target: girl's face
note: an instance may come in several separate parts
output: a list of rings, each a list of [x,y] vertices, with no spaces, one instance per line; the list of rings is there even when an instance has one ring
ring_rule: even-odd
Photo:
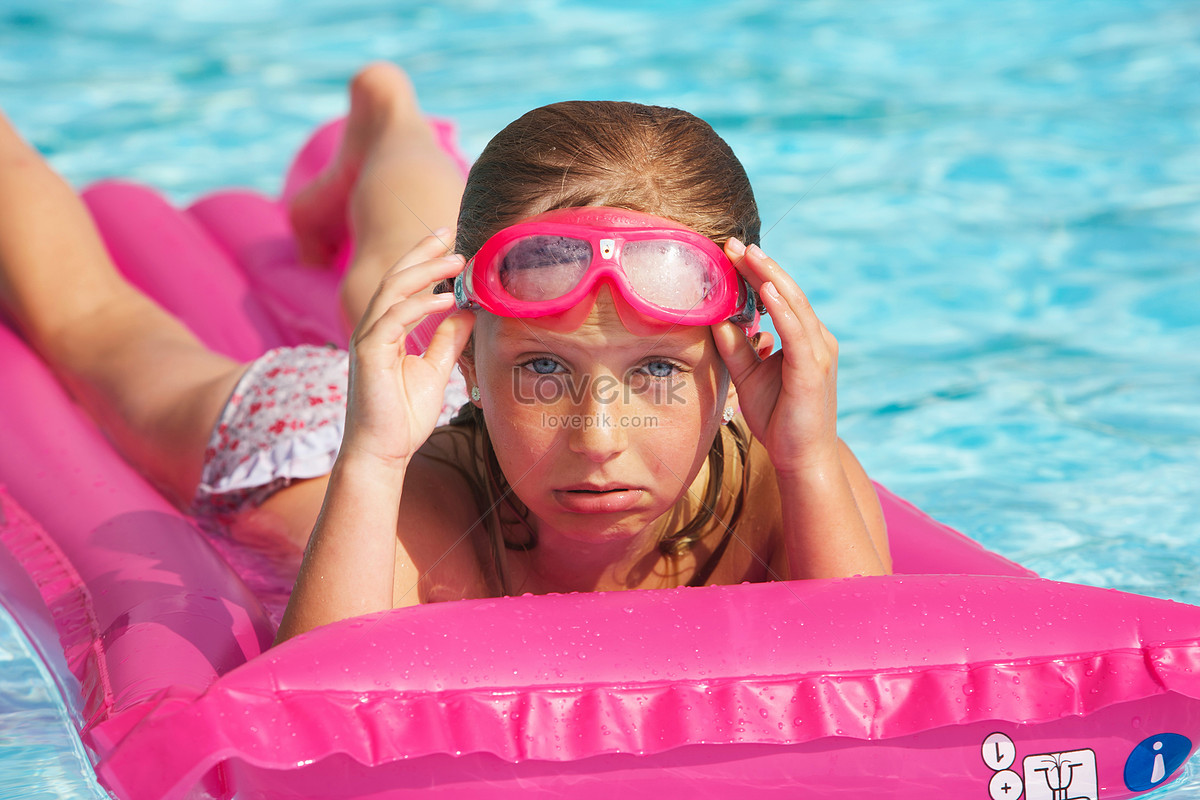
[[[567,538],[597,543],[660,535],[654,523],[672,508],[698,475],[721,423],[730,381],[708,327],[672,325],[637,315],[603,282],[579,308],[558,317],[519,319],[480,313],[475,330],[475,357],[467,379],[477,385],[497,460],[515,494],[528,508],[541,537],[556,532]]]

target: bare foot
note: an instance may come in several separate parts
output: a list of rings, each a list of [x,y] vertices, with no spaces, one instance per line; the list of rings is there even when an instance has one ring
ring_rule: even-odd
[[[348,201],[364,161],[383,139],[401,131],[433,140],[428,125],[421,117],[411,82],[402,70],[390,63],[377,62],[364,67],[352,80],[349,87],[350,107],[340,148],[335,158],[310,185],[296,195],[289,206],[289,218],[297,239],[301,261],[311,264],[329,265],[348,234]]]

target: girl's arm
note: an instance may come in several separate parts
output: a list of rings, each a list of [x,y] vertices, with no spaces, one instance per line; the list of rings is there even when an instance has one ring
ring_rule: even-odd
[[[441,323],[423,356],[405,353],[405,336],[423,317],[451,309],[453,295],[428,293],[428,288],[462,270],[462,258],[448,255],[436,235],[424,240],[385,276],[353,336],[345,437],[331,474],[325,501],[313,532],[277,638],[277,642],[329,622],[393,607],[395,585],[415,585],[421,576],[397,530],[403,512],[406,527],[421,531],[431,498],[419,496],[404,502],[404,487],[412,482],[409,469],[435,426],[450,373],[468,339],[473,322],[471,314],[454,314]],[[416,602],[415,592],[404,600]]]
[[[873,487],[852,453],[838,438],[836,430],[837,342],[814,313],[802,291],[786,273],[755,246],[746,249],[735,239],[726,245],[727,253],[759,293],[779,333],[781,349],[764,359],[737,327],[728,322],[714,328],[715,339],[731,374],[743,415],[751,430],[767,450],[775,470],[780,491],[786,573],[791,578],[822,578],[885,574],[891,570],[882,515]]]
[[[784,547],[774,555],[771,566],[790,579],[822,578],[890,574],[891,562],[882,510],[872,484],[848,446],[841,442],[839,464],[829,473],[817,475],[777,475],[780,489]]]
[[[341,619],[391,608],[397,553],[398,512],[406,468],[390,471],[339,457],[332,470],[323,506],[309,541],[300,570],[276,638],[278,643],[298,634]]]

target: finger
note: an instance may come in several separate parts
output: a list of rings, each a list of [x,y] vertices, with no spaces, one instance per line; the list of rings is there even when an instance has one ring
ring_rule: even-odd
[[[751,245],[746,251],[745,263],[758,275],[763,276],[766,280],[759,286],[761,295],[767,282],[774,288],[777,297],[781,297],[785,302],[789,312],[793,314],[799,322],[818,362],[827,363],[830,357],[826,339],[822,332],[824,327],[807,297],[793,278],[775,261],[769,257],[757,246]],[[776,328],[783,337],[783,332],[776,323]]]
[[[830,352],[836,356],[838,348],[838,344],[837,340],[824,324],[819,322],[821,335],[821,336]]]
[[[440,281],[455,276],[462,270],[463,262],[460,256],[452,255],[433,259],[411,267],[404,271],[389,272],[383,279],[367,306],[359,326],[360,330],[367,330],[385,313],[393,306],[408,297],[419,294],[421,289],[427,288]],[[453,298],[453,294],[444,294],[443,297]]]
[[[476,318],[473,313],[464,311],[448,316],[437,328],[423,356],[429,362],[448,380],[451,372],[466,346],[471,334]]]
[[[757,290],[774,322],[789,364],[799,365],[795,360],[805,343],[815,362],[824,370],[836,357],[836,349],[830,348],[826,331],[807,297],[792,277],[773,259],[768,256],[756,245],[749,245],[740,255],[739,270]],[[731,239],[726,245],[728,253],[738,254],[741,243]],[[772,290],[775,294],[775,303],[768,302],[765,294]]]
[[[369,348],[375,346],[390,349],[404,341],[409,327],[430,314],[445,312],[455,305],[453,295],[445,294],[420,295],[403,299],[386,309],[372,325],[364,331],[363,335],[355,338],[359,349]]]
[[[415,264],[403,270],[391,270],[381,278],[379,290],[384,296],[412,295],[430,288],[441,280],[456,276],[465,267],[465,261],[461,255],[449,254]]]
[[[738,326],[726,320],[712,327],[713,336],[719,353],[736,385],[762,361],[752,342]]]
[[[434,260],[447,257],[454,257],[452,246],[448,245],[450,228],[440,228],[421,240],[408,252],[388,268],[380,278],[380,285],[394,280],[396,276],[410,273],[414,268]],[[422,286],[411,289],[409,293],[428,290],[429,286]]]
[[[761,285],[768,281],[792,280],[789,275],[772,259],[767,256],[757,245],[746,246],[734,237],[726,242],[726,253],[741,275],[745,278],[752,288],[761,293]]]
[[[752,264],[748,263],[747,250],[746,245],[735,237],[731,237],[725,244],[725,253],[737,270],[748,282],[755,291],[759,291],[761,284],[766,278],[756,272]]]
[[[751,337],[751,343],[754,347],[760,359],[765,359],[773,352],[775,344],[774,336],[769,331],[760,331]]]
[[[760,291],[763,283],[770,282],[774,284],[777,291],[791,301],[793,294],[792,289],[799,293],[799,287],[794,280],[775,260],[768,256],[756,245],[750,245],[746,250],[743,260],[743,272],[749,279],[756,279],[760,282],[756,286]]]
[[[453,244],[452,229],[447,227],[441,227],[419,240],[416,245],[393,264],[389,271],[401,271],[419,263],[433,259],[451,253]]]
[[[430,236],[438,241],[447,253],[453,252],[456,230],[454,226],[441,226],[431,231]]]
[[[826,351],[829,355],[830,359],[829,364],[829,370],[836,380],[838,364],[838,342],[834,336],[823,323],[818,323],[820,326],[821,335],[824,342]]]
[[[784,359],[790,365],[796,368],[802,368],[815,361],[819,364],[828,359],[822,355],[825,351],[824,341],[820,337],[819,331],[815,331],[811,334],[796,311],[778,291],[772,281],[763,283],[761,297],[780,337]],[[812,341],[815,334],[817,341]]]
[[[796,282],[775,260],[768,256],[756,245],[750,245],[745,251],[741,260],[739,270],[751,283],[752,287],[761,292],[763,283],[772,282],[777,290],[790,303],[795,301],[798,306],[807,305],[807,299]]]

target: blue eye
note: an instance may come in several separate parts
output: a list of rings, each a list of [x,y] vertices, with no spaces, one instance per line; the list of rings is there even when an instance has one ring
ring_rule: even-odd
[[[556,373],[560,366],[558,362],[550,358],[535,358],[523,364],[539,375],[548,375]]]
[[[678,371],[678,367],[671,362],[659,360],[647,363],[643,367],[646,373],[655,378],[667,378],[672,376]]]

